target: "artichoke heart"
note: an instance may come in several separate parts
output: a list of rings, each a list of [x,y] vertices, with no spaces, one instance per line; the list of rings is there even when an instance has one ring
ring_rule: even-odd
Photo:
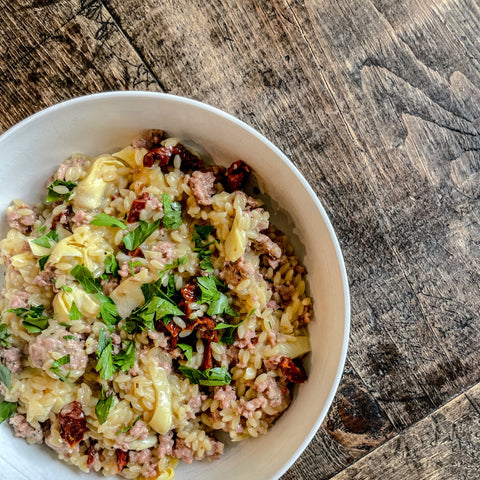
[[[77,186],[73,200],[73,204],[78,208],[91,210],[99,207],[103,200],[108,181],[104,177],[104,173],[112,168],[110,167],[118,168],[125,167],[125,164],[120,160],[108,155],[101,156],[94,162],[85,178]]]
[[[55,316],[58,322],[68,322],[70,318],[69,314],[73,301],[84,318],[94,318],[100,313],[100,303],[96,300],[94,296],[87,293],[81,288],[75,285],[70,286],[71,292],[64,291],[62,290],[57,293],[52,302]]]
[[[172,425],[172,417],[171,394],[167,373],[163,368],[151,362],[149,365],[149,370],[156,396],[153,415],[149,422],[150,427],[158,433],[163,435],[169,431]]]
[[[235,217],[230,231],[225,241],[225,259],[231,262],[234,262],[240,258],[244,253],[246,248],[247,242],[247,237],[245,229],[241,228],[242,215],[241,211],[237,208]]]

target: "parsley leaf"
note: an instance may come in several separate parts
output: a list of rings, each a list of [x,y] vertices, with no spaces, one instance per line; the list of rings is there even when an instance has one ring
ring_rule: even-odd
[[[38,333],[47,328],[48,324],[48,318],[43,316],[44,310],[44,305],[34,306],[33,305],[28,308],[16,308],[7,310],[6,312],[11,312],[23,319],[22,323],[24,327],[28,332],[33,333]]]
[[[77,337],[76,337],[72,335],[67,335],[63,336],[63,339],[68,340],[77,340]]]
[[[47,187],[48,191],[47,195],[46,202],[52,202],[60,200],[67,201],[70,199],[74,188],[78,185],[75,183],[70,181],[60,180],[56,180]],[[55,191],[55,187],[66,187],[68,191],[65,193],[59,193]]]
[[[64,356],[53,362],[51,367],[50,368],[50,369],[61,381],[66,383],[70,385],[74,385],[68,379],[70,374],[70,370],[66,376],[63,375],[60,370],[60,367],[65,365],[70,364],[70,354],[68,354]]]
[[[194,225],[194,231],[192,235],[192,239],[195,243],[195,247],[201,247],[202,243],[207,240],[208,236],[213,232],[214,227],[210,225]]]
[[[199,263],[200,268],[206,272],[207,273],[213,273],[214,271],[213,265],[212,264],[210,258],[204,258],[200,260],[200,265]]]
[[[100,378],[107,380],[111,378],[115,372],[115,367],[113,363],[112,354],[112,343],[111,338],[106,339],[106,332],[104,327],[102,327],[99,337],[97,352],[98,361],[96,367],[96,371],[100,373]]]
[[[133,421],[131,425],[127,426],[124,424],[123,424],[119,433],[125,433],[129,431],[138,421],[140,418],[140,416],[137,416],[135,420]]]
[[[72,292],[72,288],[71,287],[66,285],[62,285],[61,287],[63,291],[64,290],[66,292]]]
[[[59,238],[58,233],[54,230],[51,231],[33,240],[33,243],[45,248],[51,248],[51,242],[58,242]]]
[[[15,412],[18,406],[17,402],[10,402],[4,401],[0,403],[0,423],[1,423],[12,416]]]
[[[108,397],[105,397],[104,386],[102,385],[101,393],[101,397],[97,404],[95,408],[95,412],[98,420],[101,425],[107,420],[109,412],[113,404],[115,396],[112,391]]]
[[[114,254],[110,253],[105,259],[105,273],[111,275],[115,276],[114,277],[118,276],[119,265]]]
[[[187,263],[186,262],[188,258],[188,254],[187,252],[184,256],[176,259],[170,264],[166,264],[165,269],[162,271],[165,272],[174,268],[179,268],[177,267],[185,263]]]
[[[159,228],[160,223],[160,219],[150,224],[142,220],[139,221],[139,225],[135,229],[124,236],[122,240],[124,245],[127,250],[132,251],[142,244],[145,240]]]
[[[163,320],[166,325],[172,316],[177,315],[184,315],[183,311],[179,309],[176,305],[167,299],[157,296],[153,296],[144,306],[134,311],[130,317],[126,320],[125,330],[132,335],[135,332],[155,329],[154,322],[156,320]]]
[[[43,256],[38,259],[39,269],[41,271],[43,271],[48,260],[50,255],[47,255]]]
[[[96,293],[94,297],[101,302],[100,311],[100,316],[105,323],[108,327],[110,331],[113,331],[113,326],[117,324],[121,319],[118,313],[116,305],[112,299],[102,293]]]
[[[210,259],[212,252],[208,247],[215,242],[203,243],[213,231],[214,227],[210,225],[194,225],[194,230],[192,235],[192,239],[195,245],[194,251],[197,252],[197,257],[200,262],[200,268],[207,273],[213,273],[214,269]]]
[[[193,384],[197,384],[207,386],[214,386],[227,385],[231,383],[232,378],[226,367],[217,367],[205,370],[199,370],[185,366],[179,366],[180,372]]]
[[[7,325],[5,324],[0,324],[0,345],[4,346],[2,347],[8,347],[9,345],[9,341],[8,343],[7,338],[11,336],[7,331]]]
[[[181,205],[179,202],[173,202],[168,194],[162,192],[162,200],[164,212],[164,216],[162,220],[164,226],[168,229],[176,229],[180,226],[182,222],[182,218]]]
[[[124,372],[128,372],[133,366],[135,362],[135,343],[132,339],[128,345],[125,350],[120,351],[118,354],[114,355],[113,360],[114,363],[117,368]]]
[[[191,345],[184,343],[178,343],[177,345],[183,352],[187,360],[190,361],[192,357],[193,353],[193,349]]]
[[[94,225],[98,226],[117,227],[122,229],[126,229],[127,227],[124,222],[114,217],[104,213],[100,213],[94,217],[90,223]]]
[[[94,277],[92,273],[88,268],[82,265],[77,265],[71,270],[70,274],[77,280],[87,293],[101,293],[102,291],[101,287],[98,281]]]
[[[69,312],[69,316],[70,320],[74,321],[75,320],[79,320],[82,316],[81,312],[79,310],[74,301],[72,301],[72,304]]]
[[[220,315],[224,313],[233,316],[239,316],[230,306],[227,296],[218,290],[217,286],[221,283],[212,275],[200,277],[196,278],[201,291],[201,297],[199,301],[201,303],[205,303],[209,305],[207,312],[208,315]]]
[[[11,388],[11,372],[6,366],[1,363],[0,364],[0,382],[4,384],[7,388],[9,391]]]

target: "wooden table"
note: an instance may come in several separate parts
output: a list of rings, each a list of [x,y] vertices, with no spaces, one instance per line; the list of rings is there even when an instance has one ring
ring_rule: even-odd
[[[333,222],[345,256],[352,296],[352,330],[348,358],[343,379],[331,410],[311,445],[282,479],[480,479],[480,333],[479,310],[480,235],[479,220],[480,174],[480,6],[478,0],[220,0],[216,1],[184,0],[0,0],[0,97],[2,108],[1,131],[41,108],[78,95],[107,90],[135,89],[161,91],[195,98],[230,112],[263,133],[286,153],[314,187]]]

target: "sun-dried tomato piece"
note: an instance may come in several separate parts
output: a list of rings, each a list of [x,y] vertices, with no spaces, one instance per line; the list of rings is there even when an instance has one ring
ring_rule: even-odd
[[[72,448],[83,439],[84,434],[87,430],[87,424],[86,417],[83,411],[81,403],[77,401],[73,401],[63,407],[58,415],[59,431],[61,438],[67,442]]]
[[[133,223],[139,221],[140,212],[147,207],[146,206],[147,201],[150,197],[149,193],[145,192],[132,202],[132,203],[127,219],[127,223]]]
[[[250,167],[246,163],[241,160],[238,160],[230,165],[225,174],[226,180],[226,184],[225,188],[227,192],[232,192],[244,189],[246,182],[251,171]]]
[[[173,146],[161,146],[150,151],[143,157],[143,165],[146,167],[151,167],[155,164],[157,164],[165,174],[168,167],[171,163],[175,155],[179,155],[181,159],[181,171],[188,171],[201,169],[204,165],[202,160],[194,155],[180,143]]]
[[[180,309],[182,309],[188,318],[192,312],[191,302],[192,303],[196,302],[196,293],[197,287],[196,283],[189,283],[180,290],[184,300],[181,301],[179,305]]]
[[[96,440],[92,440],[87,450],[87,466],[90,470],[91,469],[96,460],[99,456],[99,452],[95,449],[97,442]]]
[[[166,324],[161,320],[157,323],[157,328],[159,328],[169,333],[170,335],[170,350],[172,350],[177,347],[178,340],[178,336],[182,329],[172,320]]]
[[[194,323],[190,328],[192,330],[196,328],[199,332],[201,338],[206,340],[210,342],[218,342],[218,334],[217,330],[214,330],[216,323],[209,317],[205,315],[196,319]]]
[[[143,162],[144,167],[151,167],[156,163],[162,170],[170,164],[170,160],[173,154],[172,149],[174,147],[167,147],[161,146],[150,151],[144,155]]]
[[[116,449],[115,454],[116,452],[117,462],[117,473],[120,473],[126,465],[127,463],[128,452],[118,449]]]
[[[279,368],[281,369],[282,373],[290,382],[297,383],[302,383],[306,381],[307,377],[306,373],[302,365],[300,364],[297,366],[291,358],[284,357],[279,364]]]
[[[213,367],[213,363],[211,347],[211,342],[205,339],[202,339],[202,340],[204,347],[202,362],[199,369],[204,370],[210,369]]]

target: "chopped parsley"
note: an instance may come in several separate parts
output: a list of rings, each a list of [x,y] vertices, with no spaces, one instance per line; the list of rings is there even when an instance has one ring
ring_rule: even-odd
[[[47,262],[50,256],[51,255],[46,255],[44,256],[43,256],[38,259],[39,269],[41,271],[43,271],[45,269],[45,265]]]
[[[187,361],[190,361],[192,357],[193,353],[193,349],[191,345],[184,343],[180,343],[176,345],[183,351],[183,352]]]
[[[47,328],[48,324],[48,317],[43,316],[44,312],[44,305],[33,306],[33,305],[28,308],[16,308],[7,310],[7,312],[11,312],[23,319],[22,323],[24,327],[28,332],[33,333],[38,333],[42,331]]]
[[[178,308],[178,306],[173,303],[167,298],[163,298],[159,296],[153,296],[145,305],[135,310],[127,319],[124,329],[130,334],[141,331],[154,330],[155,328],[154,320],[162,320],[166,325],[170,321],[171,317],[177,315],[184,315],[183,311]],[[149,285],[145,283],[142,287],[142,291],[144,291],[144,285]]]
[[[91,271],[86,267],[82,265],[77,265],[71,270],[70,274],[77,280],[87,293],[102,293],[102,290],[100,284],[97,279],[95,279]]]
[[[237,328],[241,325],[255,313],[256,309],[253,309],[244,320],[238,323],[239,324],[232,325],[221,322],[216,325],[214,329],[217,330],[224,330],[223,334],[222,332],[221,343],[228,345],[232,345],[235,340],[234,334]]]
[[[115,366],[119,369],[124,372],[128,372],[133,366],[135,362],[135,342],[132,340],[125,349],[121,351],[113,357],[113,361]]]
[[[122,229],[126,229],[127,227],[124,222],[114,217],[104,213],[100,213],[94,217],[90,223],[94,225],[98,226],[117,227]]]
[[[118,276],[119,265],[114,254],[110,253],[105,259],[105,273],[109,275],[113,275],[114,277]]]
[[[7,331],[7,325],[5,324],[0,324],[0,345],[1,345],[6,348],[7,347],[9,346],[9,341],[8,343],[7,338],[11,336]]]
[[[162,193],[162,200],[164,212],[164,216],[162,220],[164,227],[171,230],[179,228],[182,222],[182,210],[180,202],[173,202],[169,195],[165,193]]]
[[[102,293],[96,293],[95,298],[101,302],[100,311],[99,315],[108,327],[109,331],[113,331],[113,328],[121,319],[118,313],[116,305],[112,299]]]
[[[12,402],[2,401],[0,404],[0,423],[11,417],[12,417],[16,410],[18,405],[17,402]]]
[[[68,340],[77,340],[77,337],[76,337],[72,335],[67,335],[63,336],[63,339]]]
[[[194,225],[194,230],[192,236],[192,240],[194,241],[195,247],[192,251],[197,252],[197,257],[199,261],[199,267],[207,273],[213,273],[214,269],[210,259],[212,252],[208,247],[216,242],[212,242],[204,243],[212,232],[214,227],[210,225]]]
[[[66,292],[72,293],[70,292],[72,292],[72,288],[71,287],[66,285],[62,285],[61,287],[63,291],[64,290]]]
[[[7,388],[9,391],[11,388],[11,371],[4,365],[0,362],[0,382],[4,384]]]
[[[187,252],[184,256],[176,259],[170,264],[167,264],[164,269],[163,272],[176,268],[181,265],[185,263],[187,263],[186,262],[188,258],[188,254]]]
[[[216,279],[213,275],[206,276],[199,277],[196,279],[201,290],[201,297],[199,301],[201,303],[205,303],[210,306],[207,311],[207,315],[220,315],[224,313],[233,316],[239,316],[230,306],[227,296],[218,290],[218,285],[224,285]]]
[[[140,416],[137,416],[133,422],[128,426],[127,426],[124,424],[123,424],[119,433],[125,433],[131,430],[133,426],[137,423],[140,418]]]
[[[127,250],[132,251],[136,249],[139,246],[151,235],[159,228],[160,223],[160,219],[150,224],[142,220],[139,221],[139,225],[135,229],[124,236],[122,240],[124,245]]]
[[[97,352],[98,361],[96,367],[96,371],[100,373],[100,378],[107,380],[111,378],[115,372],[115,367],[113,363],[112,352],[112,341],[110,337],[107,340],[106,334],[105,327],[102,327],[99,337]]]
[[[61,372],[60,367],[65,365],[70,364],[70,354],[68,354],[54,361],[51,366],[50,369],[61,381],[66,383],[70,385],[73,385],[71,381],[68,380],[68,379],[70,375],[70,370],[66,376]]]
[[[61,200],[64,201],[68,201],[71,197],[73,193],[73,189],[78,185],[71,181],[60,180],[56,180],[47,187],[48,192],[47,195],[46,202],[52,202]],[[67,189],[67,192],[63,193],[59,193],[55,191],[55,187],[63,187]],[[59,190],[64,190],[63,188]]]
[[[70,320],[74,321],[75,320],[79,320],[82,316],[81,312],[79,310],[74,301],[72,301],[72,304],[69,312],[69,316]]]
[[[54,230],[51,231],[33,240],[33,243],[45,248],[51,248],[52,244],[51,245],[52,240],[55,243],[59,241],[59,238],[58,233]]]
[[[101,393],[101,397],[97,404],[95,408],[95,412],[98,420],[101,425],[107,420],[109,412],[113,404],[115,396],[112,391],[108,397],[105,397],[104,386],[102,385]]]
[[[230,385],[232,378],[226,367],[217,367],[205,370],[199,370],[185,366],[179,366],[180,372],[193,384],[197,384],[205,386],[211,386]]]
[[[135,273],[134,268],[135,268],[142,265],[142,262],[138,261],[133,262],[133,260],[130,260],[128,263],[132,276],[135,276]]]

